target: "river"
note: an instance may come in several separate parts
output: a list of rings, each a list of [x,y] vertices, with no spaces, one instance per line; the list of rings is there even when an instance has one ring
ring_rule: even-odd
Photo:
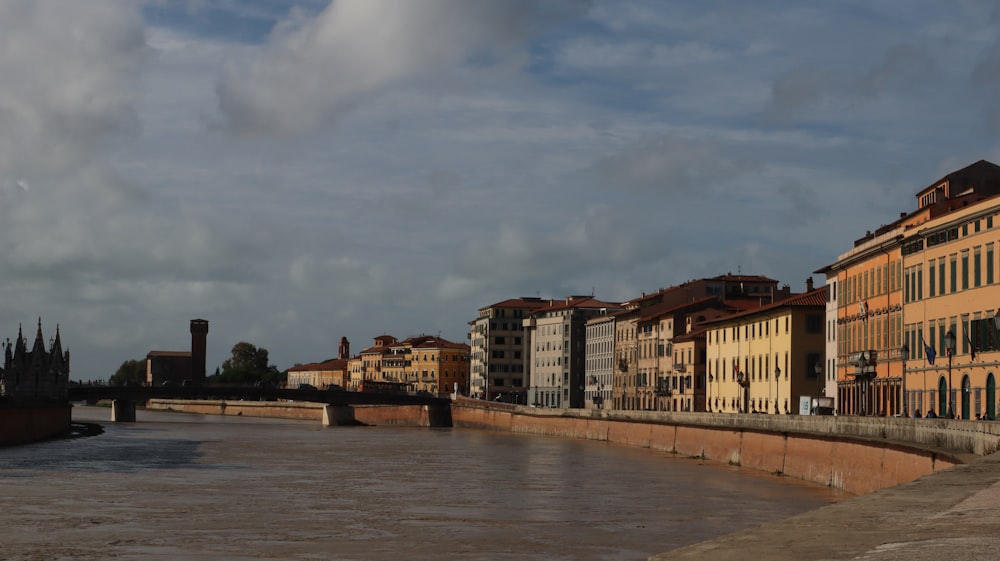
[[[472,560],[643,560],[651,555],[816,508],[845,497],[837,491],[796,481],[653,451],[587,441],[468,430],[372,427],[324,427],[312,422],[138,411],[138,423],[111,424],[107,408],[74,407],[74,421],[101,422],[103,434],[0,449],[0,557],[8,561],[73,559],[250,561],[263,559],[307,561]]]

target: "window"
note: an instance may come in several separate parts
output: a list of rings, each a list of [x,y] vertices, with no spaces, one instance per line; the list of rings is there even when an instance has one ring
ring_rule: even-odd
[[[950,288],[949,292],[954,294],[957,290],[957,277],[958,273],[957,264],[957,256],[953,254],[950,258]]]
[[[934,262],[932,261],[930,266],[930,270],[931,274],[929,274],[928,283],[929,297],[933,298],[936,294],[935,293],[935,286],[936,288],[935,279],[935,275],[933,274],[934,270]]]
[[[981,248],[975,247],[973,255],[973,286],[978,287],[982,286]],[[977,226],[980,223],[976,222]]]
[[[961,286],[962,290],[967,290],[969,287],[969,256],[968,251],[964,251],[961,256]]]

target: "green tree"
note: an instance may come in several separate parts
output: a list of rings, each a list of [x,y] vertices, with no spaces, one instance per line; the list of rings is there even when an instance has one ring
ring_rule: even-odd
[[[143,385],[146,381],[146,360],[125,360],[108,382],[112,385]]]
[[[268,351],[264,348],[260,348],[248,342],[239,342],[231,349],[231,358],[225,360],[222,365],[221,372],[217,372],[212,378],[213,383],[228,384],[252,384],[258,382],[266,382],[276,384],[286,380],[286,374],[278,371],[276,367],[268,364]]]
[[[222,366],[223,374],[228,371],[240,370],[247,371],[257,371],[262,372],[268,370],[268,351],[263,348],[259,348],[252,344],[247,342],[239,342],[231,349],[231,357],[223,362]]]

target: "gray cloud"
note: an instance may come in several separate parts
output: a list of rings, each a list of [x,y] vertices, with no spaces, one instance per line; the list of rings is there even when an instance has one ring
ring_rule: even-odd
[[[641,139],[618,153],[601,159],[586,171],[583,175],[595,178],[603,189],[648,192],[666,196],[682,196],[709,197],[719,184],[759,169],[759,165],[733,157],[716,142],[670,136],[660,136]]]
[[[464,64],[489,65],[519,64],[524,40],[550,23],[581,14],[590,3],[583,0],[486,2],[468,2],[461,0],[424,0],[399,3],[391,0],[342,0],[332,3],[315,18],[294,15],[279,24],[258,56],[249,65],[229,64],[217,88],[220,107],[228,127],[237,132],[264,133],[286,133],[313,130],[361,101],[405,80],[426,77]]]

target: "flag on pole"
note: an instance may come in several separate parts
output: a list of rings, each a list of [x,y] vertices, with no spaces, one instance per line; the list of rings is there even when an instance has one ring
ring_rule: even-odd
[[[923,345],[926,358],[929,364],[933,366],[936,355],[935,349],[931,346],[926,343],[923,337],[923,333],[920,334],[921,340],[921,344]]]

